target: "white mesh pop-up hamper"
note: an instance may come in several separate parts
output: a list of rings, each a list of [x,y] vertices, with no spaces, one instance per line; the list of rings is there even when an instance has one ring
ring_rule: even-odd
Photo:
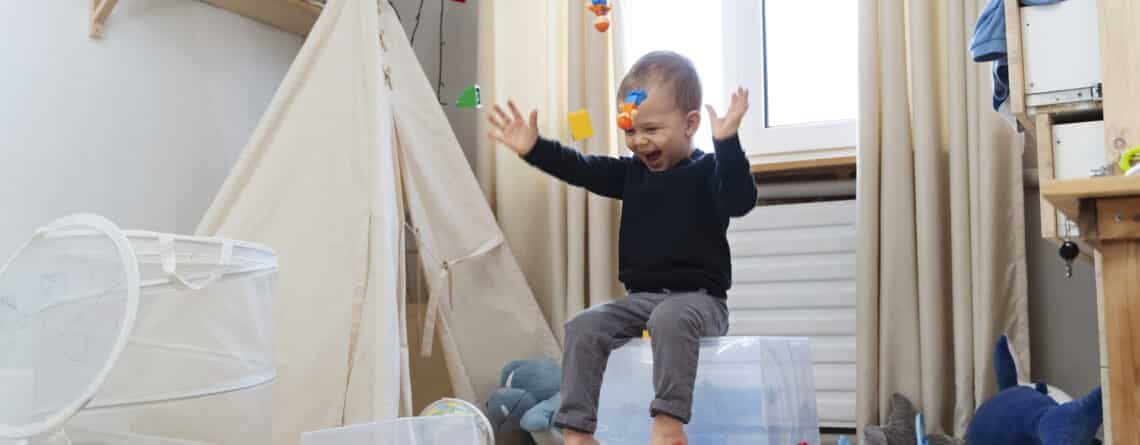
[[[272,352],[272,300],[277,269],[276,257],[268,248],[248,243],[221,239],[184,237],[150,232],[121,232],[103,218],[88,215],[66,218],[40,230],[0,275],[0,347],[19,353],[0,357],[0,439],[52,443],[52,434],[62,429],[71,443],[171,443],[257,444],[269,442],[271,411],[270,387],[275,377]]]

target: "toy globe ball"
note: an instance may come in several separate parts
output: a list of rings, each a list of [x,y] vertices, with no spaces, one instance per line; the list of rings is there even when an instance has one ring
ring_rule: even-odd
[[[606,16],[598,16],[595,21],[594,26],[599,32],[606,32],[610,27],[610,19]]]
[[[421,411],[420,416],[423,417],[446,416],[472,416],[476,418],[476,423],[478,427],[480,435],[484,438],[483,442],[476,445],[492,445],[495,443],[493,430],[490,422],[478,407],[466,401],[460,399],[444,398],[430,404]]]

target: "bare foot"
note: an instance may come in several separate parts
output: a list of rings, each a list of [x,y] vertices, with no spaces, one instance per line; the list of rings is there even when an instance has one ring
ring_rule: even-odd
[[[564,445],[600,445],[598,441],[590,434],[583,433],[569,429],[565,429],[563,432],[564,440]]]
[[[662,414],[654,417],[651,436],[651,445],[688,445],[688,441],[687,436],[684,431],[684,425],[678,420],[667,415]]]

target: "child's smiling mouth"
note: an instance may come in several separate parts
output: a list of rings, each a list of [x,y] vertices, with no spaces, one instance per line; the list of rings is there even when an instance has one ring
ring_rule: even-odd
[[[658,167],[660,162],[663,158],[662,154],[663,154],[662,150],[654,150],[643,153],[642,157],[646,164],[652,167]]]

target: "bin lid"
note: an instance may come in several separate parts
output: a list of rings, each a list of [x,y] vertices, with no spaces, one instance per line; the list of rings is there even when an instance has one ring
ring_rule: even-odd
[[[5,351],[0,356],[0,438],[27,439],[61,429],[66,421],[91,400],[108,375],[124,348],[135,321],[139,296],[139,274],[136,258],[126,237],[111,221],[97,215],[81,214],[61,218],[36,231],[0,270],[0,350]]]

